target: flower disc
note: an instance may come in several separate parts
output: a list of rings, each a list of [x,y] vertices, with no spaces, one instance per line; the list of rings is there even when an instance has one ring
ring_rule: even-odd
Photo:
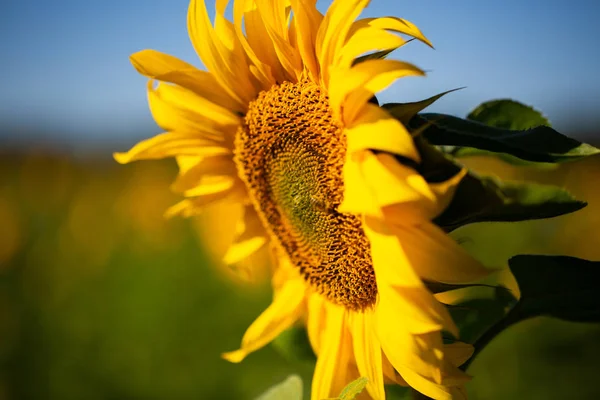
[[[361,219],[356,215],[340,213],[336,210],[342,200],[343,192],[342,170],[346,151],[346,142],[342,127],[334,121],[327,97],[318,85],[306,80],[295,83],[286,82],[260,94],[250,105],[244,123],[237,133],[235,143],[235,159],[240,176],[245,182],[255,207],[269,233],[285,251],[293,264],[299,268],[302,275],[313,288],[333,302],[354,310],[361,310],[374,304],[377,292],[369,242],[363,231]]]

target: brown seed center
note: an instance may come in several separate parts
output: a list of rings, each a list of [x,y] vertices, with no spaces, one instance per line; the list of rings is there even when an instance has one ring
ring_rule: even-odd
[[[235,145],[235,159],[240,177],[245,181],[253,203],[267,230],[314,289],[335,303],[354,310],[360,310],[375,304],[377,289],[368,240],[363,231],[360,218],[354,215],[339,213],[337,209],[342,200],[343,192],[342,170],[346,151],[346,140],[341,126],[334,121],[327,97],[317,85],[307,80],[296,83],[286,82],[260,94],[249,106],[244,125],[237,131]]]

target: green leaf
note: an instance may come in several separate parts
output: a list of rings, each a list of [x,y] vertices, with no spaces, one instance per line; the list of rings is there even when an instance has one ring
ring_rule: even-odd
[[[304,361],[315,362],[316,358],[309,341],[305,327],[295,326],[284,331],[272,342],[272,346],[289,361]]]
[[[539,112],[532,107],[523,104],[513,100],[504,99],[486,102],[480,105],[467,116],[467,119],[485,124],[493,127],[514,130],[525,130],[541,126],[551,126],[550,121]],[[496,157],[509,164],[521,166],[526,166],[545,169],[553,169],[557,167],[556,164],[527,161],[506,153],[496,153],[484,150],[468,147],[454,147],[451,152],[453,156],[458,157],[481,156]]]
[[[518,309],[514,311],[522,319],[538,316],[548,316],[576,322],[600,322],[600,297],[597,292],[600,285],[600,262],[594,262],[567,256],[548,256],[520,255],[509,259],[509,266],[518,283],[521,293],[521,297]]]
[[[434,183],[444,182],[454,176],[462,170],[462,167],[451,160],[435,147],[426,142],[424,138],[420,136],[415,136],[414,142],[421,157],[421,162],[417,164],[411,160],[396,156],[400,162],[416,170],[424,177],[427,182]]]
[[[401,386],[396,384],[385,384],[386,400],[405,400],[410,399],[411,395],[411,391],[410,387]]]
[[[550,121],[539,112],[532,107],[510,99],[502,99],[498,100],[494,100],[483,103],[473,110],[466,118],[470,120],[479,122],[489,126],[512,130],[525,130],[541,126],[551,126]]]
[[[525,130],[509,130],[484,125],[480,123],[442,114],[425,113],[416,115],[410,122],[410,128],[415,131],[424,127],[422,134],[429,142],[435,145],[446,146],[471,147],[492,152],[505,153],[528,161],[557,163],[576,160],[588,156],[600,153],[600,151],[594,147],[563,135],[548,126],[541,126]]]
[[[290,375],[286,380],[269,388],[266,392],[259,396],[256,400],[303,400],[303,387],[301,378],[297,375]]]
[[[586,206],[587,203],[577,200],[567,190],[554,186],[531,183],[505,182],[489,177],[478,177],[470,172],[460,183],[450,204],[443,213],[433,221],[447,231],[451,231],[461,226],[478,222],[510,222],[550,218],[574,212]]]
[[[448,232],[465,225],[478,222],[510,222],[549,218],[573,212],[585,207],[586,203],[575,199],[568,191],[559,187],[532,183],[502,182],[497,179],[489,177],[480,177],[470,171],[459,184],[451,202],[448,206],[433,222]],[[397,161],[417,170],[429,183],[436,183],[445,181],[455,175],[463,168],[450,159],[420,136],[413,138],[422,159],[420,164],[396,155]]]
[[[460,289],[478,287],[488,287],[492,288],[496,286],[484,284],[451,284],[439,282],[431,281],[424,280],[423,283],[431,293],[435,294]]]
[[[493,288],[492,296],[474,298],[460,303],[450,307],[448,309],[460,332],[460,340],[467,343],[473,343],[487,331],[493,325],[506,316],[509,311],[517,302],[517,300],[508,289],[500,286]]]
[[[547,316],[575,322],[600,322],[600,297],[597,292],[600,281],[600,262],[594,262],[572,257],[561,256],[520,255],[510,258],[509,263],[510,269],[518,283],[521,293],[521,297],[516,305],[509,311],[507,315],[492,326],[473,343],[474,349],[474,354],[461,368],[466,370],[477,354],[501,332],[518,322],[537,316]]]
[[[498,158],[506,163],[517,166],[530,167],[534,167],[538,169],[542,169],[549,170],[558,168],[560,164],[556,163],[536,162],[524,160],[506,153],[497,153],[485,150],[478,149],[470,147],[444,146],[443,150],[448,154],[456,158],[477,156]]]
[[[369,60],[383,59],[384,58],[391,53],[394,49],[389,49],[387,50],[379,51],[362,56],[358,57],[357,58],[353,60],[352,66],[363,62]]]
[[[346,386],[342,391],[339,396],[334,399],[337,400],[354,400],[356,396],[357,396],[363,391],[366,386],[368,382],[368,378],[362,377],[353,381]]]
[[[384,108],[405,125],[407,125],[414,116],[446,94],[463,89],[464,88],[456,88],[436,95],[422,101],[405,103],[389,103],[382,106]]]

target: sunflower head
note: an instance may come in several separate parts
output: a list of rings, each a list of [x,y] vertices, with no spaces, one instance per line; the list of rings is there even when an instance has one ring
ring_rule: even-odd
[[[333,302],[354,310],[361,310],[374,304],[377,292],[368,239],[363,232],[359,216],[337,211],[343,199],[343,168],[347,146],[342,125],[333,117],[326,92],[306,78],[296,83],[285,82],[259,94],[258,98],[251,102],[243,123],[236,135],[234,157],[240,176],[251,193],[254,205],[270,235],[289,257],[307,282],[318,292]]]
[[[367,392],[372,399],[385,399],[385,381],[412,386],[430,397],[443,399],[458,395],[468,377],[457,369],[470,351],[469,347],[443,345],[441,331],[458,332],[445,307],[427,290],[424,280],[457,283],[481,278],[487,272],[430,221],[444,209],[465,172],[459,172],[443,182],[429,183],[413,167],[422,161],[410,131],[370,99],[400,77],[425,75],[422,70],[408,63],[376,57],[360,57],[370,53],[386,54],[408,43],[399,33],[430,43],[414,24],[396,17],[357,19],[369,0],[334,0],[323,16],[313,0],[233,0],[233,22],[224,18],[228,1],[217,0],[215,21],[211,24],[203,0],[191,0],[187,24],[193,44],[208,72],[164,54],[148,50],[132,55],[133,65],[143,74],[162,83],[148,86],[151,110],[157,123],[168,131],[115,156],[122,163],[144,158],[175,157],[181,170],[172,188],[187,198],[167,211],[169,215],[196,215],[209,204],[226,203],[243,215],[234,227],[236,237],[224,259],[233,264],[269,247],[274,258],[273,281],[275,292],[273,303],[247,330],[240,349],[224,356],[231,361],[241,361],[247,354],[265,345],[297,320],[305,320],[313,349],[318,355],[312,394],[313,399],[332,397],[348,382],[362,376],[368,377]]]

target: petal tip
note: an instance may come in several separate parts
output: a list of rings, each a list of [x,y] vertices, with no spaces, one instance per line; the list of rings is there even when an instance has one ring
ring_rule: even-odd
[[[244,350],[240,349],[235,351],[223,353],[221,355],[222,358],[232,363],[238,363],[242,361],[246,356],[247,354]]]
[[[132,161],[132,159],[127,152],[114,152],[112,155],[114,160],[118,163],[121,164],[126,164]]]

